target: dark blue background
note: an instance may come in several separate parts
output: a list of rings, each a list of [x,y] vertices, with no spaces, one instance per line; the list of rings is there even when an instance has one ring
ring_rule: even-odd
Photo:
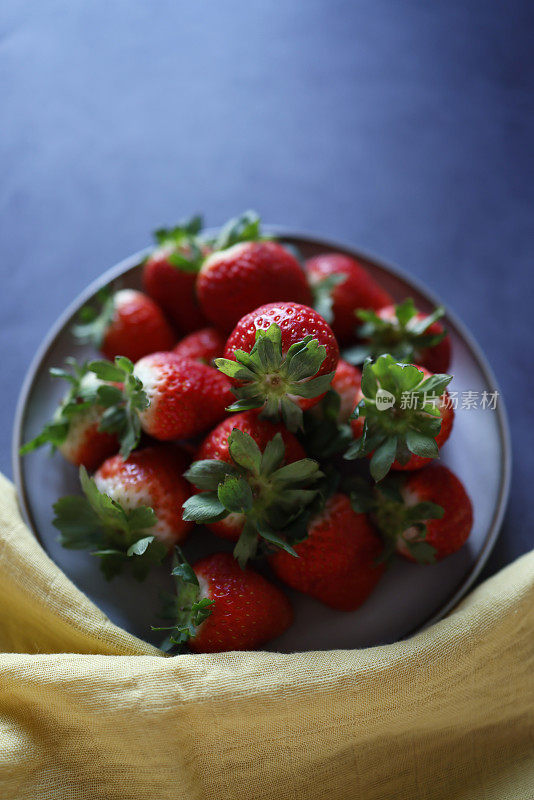
[[[182,2],[178,0],[58,0],[4,1],[0,15],[1,146],[0,214],[1,236],[2,425],[0,431],[0,468],[10,473],[10,436],[16,397],[31,357],[56,316],[93,277],[125,256],[147,245],[151,229],[201,209],[213,226],[246,207],[256,207],[266,221],[345,240],[400,264],[427,283],[467,322],[493,364],[511,413],[515,452],[514,484],[507,524],[487,570],[492,571],[532,546],[531,484],[534,474],[532,447],[532,304],[534,87],[532,50],[533,6],[530,0],[494,3],[483,0],[365,0],[287,0]]]

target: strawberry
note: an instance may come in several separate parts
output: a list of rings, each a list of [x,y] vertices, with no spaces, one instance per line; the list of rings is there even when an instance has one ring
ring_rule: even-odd
[[[203,264],[198,276],[197,287],[199,299],[205,315],[214,325],[224,331],[230,331],[244,315],[263,304],[279,300],[292,301],[309,305],[312,299],[304,271],[295,257],[279,243],[272,241],[241,241],[231,246],[217,250],[209,256]],[[259,228],[252,238],[259,238]]]
[[[276,575],[287,584],[298,591],[308,594],[335,609],[348,611],[355,610],[364,602],[376,585],[384,570],[384,565],[378,561],[383,549],[381,542],[365,515],[353,511],[348,495],[337,493],[328,499],[323,509],[308,522],[307,538],[294,546],[298,559],[279,550],[270,557],[269,562]]]
[[[311,308],[296,303],[285,302],[263,305],[241,319],[228,339],[224,358],[215,360],[217,368],[233,379],[235,386],[234,393],[238,399],[229,409],[237,411],[262,408],[262,416],[275,421],[281,417],[288,429],[294,432],[302,426],[302,409],[309,408],[318,402],[328,389],[338,362],[339,349],[331,329],[322,317]]]
[[[184,519],[207,525],[215,534],[238,542],[233,553],[242,566],[255,555],[260,538],[263,545],[281,547],[293,553],[290,541],[301,532],[302,515],[317,495],[315,484],[322,474],[316,461],[305,458],[305,453],[296,438],[282,427],[260,419],[252,412],[235,415],[224,421],[204,440],[197,454],[197,459],[184,475],[200,492],[189,499],[184,505]]]
[[[147,258],[143,267],[143,286],[145,291],[165,312],[178,329],[187,332],[193,331],[205,325],[206,321],[199,305],[196,293],[196,285],[197,275],[204,259],[211,252],[208,244],[199,237],[203,222],[201,216],[195,216],[170,229],[158,229],[154,235],[158,246]],[[157,350],[167,349],[158,346]]]
[[[135,361],[152,352],[171,349],[175,342],[176,338],[161,310],[147,295],[132,289],[124,289],[111,294],[106,291],[99,294],[104,301],[100,310],[92,306],[85,306],[80,313],[80,321],[72,330],[80,342],[90,342],[102,352],[106,358],[111,359],[121,355]]]
[[[454,412],[445,388],[453,377],[445,374],[433,375],[423,368],[414,365],[397,363],[390,354],[384,354],[373,363],[369,361],[364,365],[360,393],[361,398],[355,410],[352,425],[356,441],[350,446],[345,455],[348,460],[371,455],[370,467],[373,478],[377,481],[382,480],[391,468],[401,470],[412,470],[421,468],[438,456],[438,451],[450,435],[454,418]]]
[[[158,352],[145,357],[134,366],[129,360],[121,357],[116,358],[114,364],[104,361],[90,362],[89,367],[101,380],[123,380],[124,389],[114,397],[110,397],[107,413],[120,427],[121,453],[125,458],[139,443],[141,430],[161,441],[169,441],[193,437],[204,432],[225,416],[226,406],[233,400],[229,380],[215,369],[192,359],[183,358],[171,352]]]
[[[176,585],[176,596],[169,599],[162,615],[172,620],[172,625],[154,629],[171,631],[162,648],[168,650],[176,644],[182,649],[186,642],[194,652],[204,653],[255,649],[283,633],[290,626],[294,615],[289,601],[282,591],[258,573],[249,568],[241,569],[229,553],[216,553],[198,561],[191,567],[182,557],[176,558],[172,572]]]
[[[306,261],[305,267],[315,298],[315,308],[327,319],[339,341],[344,343],[349,342],[354,338],[357,322],[355,315],[356,309],[370,309],[377,310],[392,303],[392,298],[368,273],[353,257],[340,253],[327,253],[312,258]]]
[[[388,553],[396,551],[409,560],[421,563],[433,563],[446,557],[460,549],[469,537],[473,522],[473,511],[471,502],[462,483],[447,466],[432,464],[422,469],[406,475],[388,478],[383,483],[376,485],[371,495],[367,487],[350,495],[354,508],[370,513],[382,536]]]
[[[125,460],[118,454],[105,461],[91,479],[84,468],[80,468],[80,479],[85,496],[62,497],[54,506],[56,516],[53,523],[60,531],[63,546],[73,549],[89,549],[101,559],[101,568],[108,579],[118,574],[126,564],[131,565],[134,575],[141,579],[145,577],[152,564],[160,562],[170,547],[186,537],[191,525],[181,518],[180,507],[190,493],[189,485],[181,475],[188,464],[184,453],[173,445],[161,445],[138,451]]]
[[[239,430],[249,435],[256,443],[260,449],[264,450],[267,445],[277,433],[281,434],[285,450],[285,463],[290,463],[306,457],[305,451],[294,435],[281,424],[274,424],[266,420],[261,419],[255,412],[242,412],[228,417],[218,424],[207,436],[201,444],[196,455],[197,460],[216,459],[228,463],[232,462],[229,445],[229,437],[233,430]]]
[[[226,340],[215,328],[206,327],[189,334],[176,345],[173,351],[176,355],[200,361],[211,366],[214,359],[223,356]]]
[[[89,371],[87,364],[79,366],[74,359],[67,359],[72,371],[52,368],[50,372],[52,376],[66,379],[70,384],[70,389],[59,405],[51,421],[46,424],[40,434],[21,448],[19,452],[23,455],[45,444],[50,444],[53,450],[58,449],[66,460],[77,466],[83,465],[90,470],[96,469],[104,460],[119,449],[119,444],[116,434],[108,429],[102,429],[105,408],[99,398],[99,392],[105,384]]]
[[[144,431],[155,438],[163,441],[189,438],[202,433],[217,423],[225,416],[226,408],[233,400],[229,380],[215,369],[192,359],[183,358],[173,353],[164,352],[150,354],[136,363],[133,374],[141,381],[149,401],[148,407],[139,412],[141,426]]]
[[[410,298],[398,305],[389,305],[377,311],[358,311],[358,315],[363,324],[358,330],[358,336],[365,341],[361,344],[344,351],[344,356],[352,363],[361,363],[368,357],[375,358],[384,353],[390,353],[396,360],[419,364],[434,373],[445,373],[449,368],[451,356],[451,341],[442,324],[438,320],[444,315],[444,309],[440,306],[432,314],[426,315],[418,311]]]

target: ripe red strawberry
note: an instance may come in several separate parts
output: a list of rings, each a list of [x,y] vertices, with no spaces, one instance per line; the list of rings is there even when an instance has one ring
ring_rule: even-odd
[[[282,425],[272,423],[259,417],[255,411],[237,413],[228,417],[218,424],[206,437],[201,444],[196,455],[196,459],[216,459],[228,463],[232,461],[229,446],[229,437],[233,430],[237,429],[251,436],[261,450],[264,450],[269,441],[278,433],[280,433],[285,447],[285,463],[291,463],[305,457],[305,451],[295,436]]]
[[[362,363],[368,357],[375,358],[384,353],[389,353],[398,361],[416,363],[435,373],[448,372],[451,356],[451,345],[450,338],[442,324],[438,321],[444,313],[443,307],[438,308],[431,314],[427,315],[418,311],[410,298],[398,305],[389,305],[377,311],[359,311],[358,316],[363,323],[358,330],[358,335],[363,339],[362,343],[345,351],[344,356],[352,363]]]
[[[196,331],[190,334],[180,341],[175,347],[173,352],[181,357],[185,357],[200,361],[211,366],[214,359],[218,357],[222,357],[225,349],[226,339],[214,328],[207,327]]]
[[[383,549],[381,542],[365,515],[354,511],[347,496],[339,493],[329,498],[323,510],[311,519],[308,526],[308,535],[305,540],[295,545],[294,549],[299,557],[295,558],[283,551],[277,552],[268,559],[276,575],[289,586],[313,597],[333,608],[348,611],[355,610],[364,602],[376,585],[384,570],[384,563],[377,563]]]
[[[303,269],[294,256],[280,244],[272,241],[240,242],[227,249],[215,252],[205,260],[199,274],[197,284],[198,296],[205,315],[214,325],[224,331],[230,331],[244,315],[266,302],[282,301],[292,301],[309,305],[312,299]]]
[[[230,436],[234,430],[239,430],[252,438],[262,453],[278,432],[281,436],[285,450],[284,463],[290,464],[306,457],[306,453],[294,435],[287,431],[284,426],[260,419],[256,412],[244,412],[230,416],[224,420],[204,439],[196,455],[196,461],[217,460],[232,465],[233,461],[230,451]],[[206,525],[216,535],[235,541],[239,539],[245,525],[246,515],[242,513],[230,513],[225,518]],[[190,472],[191,480],[195,478]]]
[[[107,459],[95,473],[94,478],[98,490],[110,497],[128,512],[141,505],[152,507],[158,521],[150,532],[169,549],[175,544],[183,542],[193,524],[182,519],[181,507],[191,493],[190,485],[183,476],[189,462],[183,451],[171,443],[146,448],[133,453],[125,460],[119,455]]]
[[[167,606],[163,615],[172,620],[172,625],[156,630],[171,630],[163,649],[170,649],[174,644],[182,646],[187,642],[192,651],[202,653],[256,649],[284,632],[290,625],[293,619],[292,608],[286,596],[260,574],[249,568],[241,569],[229,553],[216,553],[196,562],[192,567],[186,563],[175,561],[173,573],[176,583],[176,596]]]
[[[291,543],[302,536],[310,505],[318,496],[318,480],[323,477],[317,461],[301,457],[304,453],[293,436],[281,427],[273,426],[249,415],[236,415],[232,431],[225,422],[202,445],[198,455],[202,457],[191,465],[184,475],[200,492],[184,503],[184,518],[208,526],[218,535],[237,541],[233,554],[242,566],[255,554],[260,543],[263,548],[280,547],[294,554]]]
[[[401,490],[403,499],[408,511],[413,510],[416,504],[436,504],[443,508],[443,515],[436,519],[430,517],[423,507],[422,515],[426,526],[425,543],[434,549],[433,560],[439,560],[457,551],[467,540],[471,531],[473,522],[473,511],[471,502],[463,485],[453,472],[443,465],[433,464],[407,477]],[[420,529],[413,526],[405,529],[400,537],[397,534],[396,547],[397,551],[410,560],[417,560],[417,548],[414,553],[414,545],[423,539]],[[413,514],[410,522],[414,523]]]
[[[315,295],[317,310],[326,317],[339,341],[344,343],[353,341],[358,322],[354,312],[358,309],[372,309],[377,310],[393,302],[391,295],[381,287],[355,259],[342,253],[327,253],[309,259],[305,265],[309,281]]]
[[[433,464],[418,471],[402,476],[392,477],[375,487],[374,492],[370,497],[368,487],[361,493],[352,496],[353,506],[370,513],[384,540],[386,551],[392,553],[396,551],[407,559],[421,563],[432,563],[448,556],[460,549],[469,537],[473,522],[472,504],[461,481],[446,466]]]
[[[85,306],[80,315],[80,323],[74,326],[74,333],[80,341],[93,343],[110,360],[120,355],[135,361],[152,352],[171,349],[177,339],[161,310],[147,295],[133,289],[123,289],[107,297],[100,311],[91,306]]]
[[[59,369],[50,370],[53,377],[60,377],[69,381],[70,389],[59,405],[51,421],[47,423],[40,434],[21,448],[21,454],[26,454],[45,444],[50,444],[53,449],[58,449],[66,460],[77,466],[83,465],[90,470],[96,469],[104,460],[119,449],[119,443],[116,433],[101,429],[105,412],[105,408],[99,397],[99,389],[106,385],[97,378],[95,374],[89,371],[87,365],[79,366],[74,359],[68,359],[72,372]]]
[[[191,525],[182,519],[180,512],[181,505],[190,494],[189,485],[182,475],[187,463],[184,453],[173,445],[153,447],[138,451],[125,460],[118,455],[106,460],[95,474],[94,478],[90,478],[84,468],[80,467],[80,479],[85,496],[70,496],[61,498],[54,506],[56,516],[52,523],[61,531],[61,544],[70,549],[88,549],[101,559],[101,567],[106,577],[110,578],[118,574],[127,563],[137,578],[144,578],[152,565],[161,561],[170,547],[185,538]]]
[[[197,275],[204,259],[210,252],[209,245],[198,237],[202,227],[202,217],[196,216],[171,229],[160,229],[154,233],[158,246],[146,260],[143,269],[143,285],[147,294],[154,299],[180,331],[192,332],[206,324],[206,320],[200,308],[196,293],[196,285]]]
[[[328,389],[338,362],[339,352],[337,342],[329,326],[319,314],[309,307],[289,302],[264,304],[241,319],[228,339],[224,359],[216,359],[216,366],[235,381],[237,401],[230,409],[235,411],[262,408],[262,415],[275,421],[281,417],[288,428],[293,432],[302,426],[302,409],[309,408],[318,402]]]
[[[391,468],[398,470],[413,470],[421,468],[438,456],[438,451],[450,435],[454,419],[454,412],[445,388],[451,380],[451,376],[442,374],[434,375],[421,367],[396,362],[388,353],[379,357],[376,362],[364,364],[360,394],[361,398],[355,411],[355,418],[351,422],[356,442],[346,451],[345,458],[350,459],[370,456],[371,473],[376,481],[382,480]]]
[[[227,406],[231,404],[233,399],[229,380],[215,369],[192,359],[183,358],[171,352],[160,352],[149,355],[137,362],[134,369],[134,375],[141,383],[148,399],[149,406],[139,411],[141,426],[145,432],[157,439],[166,441],[190,438],[202,433],[220,421],[225,415]]]

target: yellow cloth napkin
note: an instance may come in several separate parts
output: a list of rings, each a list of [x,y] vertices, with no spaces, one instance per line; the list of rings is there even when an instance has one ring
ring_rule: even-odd
[[[365,800],[418,799],[521,800],[534,797],[534,553],[524,557],[478,588],[445,620],[406,642],[366,650],[318,652],[300,654],[240,653],[162,657],[158,651],[114,626],[51,562],[19,518],[13,486],[0,475],[0,650],[0,734],[0,799],[5,800],[102,800],[129,799],[298,800],[353,798]]]

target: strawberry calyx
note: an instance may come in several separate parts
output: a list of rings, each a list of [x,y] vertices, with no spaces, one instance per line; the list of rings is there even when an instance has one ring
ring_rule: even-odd
[[[453,376],[445,374],[436,374],[426,377],[422,370],[411,364],[399,363],[389,354],[383,354],[374,362],[367,360],[363,366],[361,386],[363,397],[352,414],[352,419],[363,418],[364,422],[361,436],[350,445],[344,457],[348,460],[361,458],[373,453],[370,463],[371,473],[376,482],[382,480],[396,459],[402,466],[408,462],[412,454],[425,458],[437,458],[438,448],[435,438],[439,433],[441,426],[440,406],[443,393]]]
[[[203,216],[197,215],[182,221],[172,228],[158,228],[153,234],[159,249],[165,250],[167,262],[181,271],[195,273],[199,271],[205,257],[204,247],[206,243],[199,235],[203,227]]]
[[[108,381],[97,389],[97,396],[98,404],[105,408],[99,426],[100,431],[116,434],[120,442],[120,454],[125,458],[137,447],[141,434],[141,427],[138,412],[147,408],[149,404],[148,396],[144,390],[142,382],[133,374],[134,366],[130,360],[122,356],[116,356],[114,363],[104,360],[91,361],[87,368],[103,381]],[[114,382],[122,386],[109,385]]]
[[[238,400],[226,410],[235,412],[262,408],[260,417],[274,421],[282,419],[289,431],[294,432],[303,427],[303,413],[298,404],[298,398],[316,398],[328,391],[335,372],[317,376],[327,353],[326,347],[311,335],[306,336],[301,340],[292,344],[284,356],[282,348],[282,333],[278,324],[274,323],[266,330],[256,330],[254,346],[249,353],[239,349],[234,351],[235,360],[217,357],[214,363],[219,370],[240,384],[232,390]]]
[[[19,451],[22,456],[46,444],[50,444],[54,450],[65,442],[73,419],[93,406],[98,403],[98,392],[101,387],[96,381],[87,380],[87,376],[91,374],[87,363],[79,365],[75,358],[67,358],[66,362],[72,371],[53,367],[49,371],[52,377],[64,379],[70,383],[70,389],[59,405],[50,422],[46,423],[41,433],[21,447]]]
[[[298,433],[298,437],[307,452],[310,456],[319,460],[326,459],[345,452],[354,439],[349,422],[339,422],[341,403],[341,398],[338,392],[331,388],[320,402],[310,410],[304,412],[303,430]]]
[[[396,361],[417,362],[421,352],[440,343],[448,333],[445,329],[436,333],[428,333],[428,329],[445,314],[444,307],[437,307],[431,314],[421,317],[412,299],[408,298],[394,307],[394,315],[386,320],[374,311],[360,309],[355,312],[363,324],[357,330],[357,336],[364,341],[344,351],[343,358],[353,364],[359,365],[368,357],[375,359],[382,354],[390,353]]]
[[[213,242],[213,249],[216,251],[225,250],[239,243],[251,241],[260,241],[272,238],[262,234],[261,229],[261,220],[259,216],[255,211],[248,210],[225,223],[222,227],[217,238]]]
[[[402,489],[407,480],[406,476],[390,476],[378,485],[371,487],[362,479],[354,479],[350,488],[351,504],[355,512],[369,514],[373,523],[378,529],[384,542],[384,549],[380,561],[388,560],[392,557],[401,541],[410,554],[418,563],[427,564],[436,563],[436,549],[426,541],[428,533],[427,524],[429,520],[441,519],[445,513],[443,506],[430,502],[424,501],[408,504],[402,494]]]
[[[194,462],[185,473],[185,477],[201,492],[187,499],[183,506],[183,520],[206,524],[219,521],[231,514],[243,515],[244,521],[242,532],[234,550],[234,555],[242,568],[257,552],[259,541],[266,547],[281,548],[296,556],[291,543],[302,537],[305,530],[304,513],[317,496],[316,482],[323,476],[316,461],[306,458],[284,465],[285,447],[281,433],[277,433],[267,444],[263,453],[250,435],[235,428],[227,439],[232,463],[209,459]]]
[[[55,513],[53,524],[60,532],[60,543],[67,549],[86,549],[100,559],[101,570],[108,580],[120,573],[126,564],[130,565],[134,576],[139,580],[144,579],[153,565],[161,562],[166,554],[166,547],[149,533],[156,523],[157,518],[153,509],[147,506],[141,506],[128,510],[107,495],[99,491],[94,480],[84,467],[80,467],[79,476],[84,495],[63,496],[52,506]]]
[[[195,635],[198,627],[209,617],[212,612],[215,601],[202,596],[199,581],[193,569],[185,558],[180,548],[175,547],[171,574],[174,578],[175,594],[166,593],[162,595],[163,605],[160,615],[162,619],[172,620],[172,624],[167,626],[151,626],[153,631],[166,631],[170,632],[159,648],[166,652],[177,646],[183,651],[186,642]]]
[[[88,304],[83,307],[79,312],[78,317],[78,321],[72,328],[73,334],[80,344],[92,344],[96,349],[100,349],[102,345],[107,332],[113,320],[115,311],[115,297],[108,286],[98,290],[95,298],[97,302],[96,305]]]

